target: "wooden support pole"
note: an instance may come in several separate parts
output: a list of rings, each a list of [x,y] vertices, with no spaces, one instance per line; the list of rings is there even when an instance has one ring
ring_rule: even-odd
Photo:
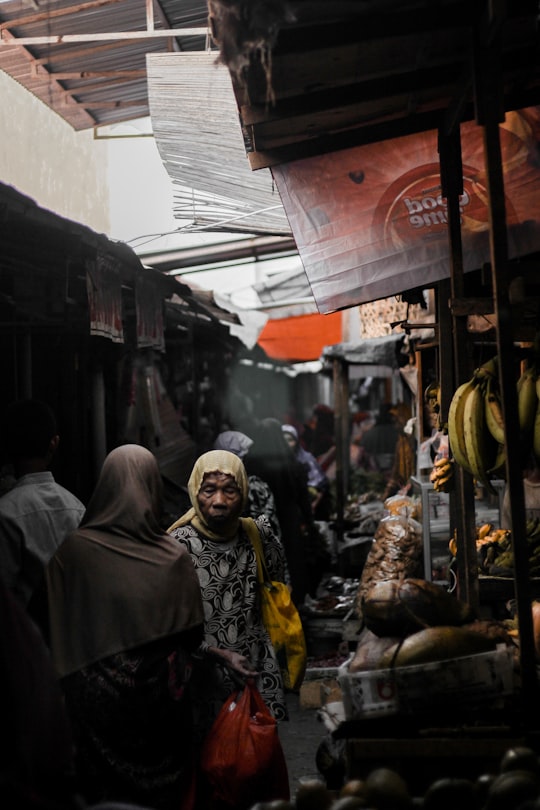
[[[336,538],[337,543],[343,540],[344,532],[344,517],[348,487],[349,463],[349,426],[348,404],[349,396],[348,363],[338,358],[334,358],[333,363],[334,407],[336,447]]]
[[[497,320],[497,343],[499,362],[499,378],[506,436],[509,440],[513,432],[509,428],[518,424],[517,392],[516,385],[514,335],[509,290],[508,255],[504,183],[499,128],[499,122],[505,118],[501,102],[502,85],[498,80],[501,57],[501,33],[496,34],[488,20],[485,24],[491,35],[482,37],[482,30],[477,30],[474,44],[475,86],[478,123],[483,127],[483,131],[490,227],[490,253],[494,307]],[[537,730],[540,717],[529,578],[529,553],[526,536],[522,462],[519,442],[506,440],[506,472],[511,510],[512,543],[514,556],[514,585],[517,607],[520,644],[522,723]]]
[[[478,567],[475,542],[475,503],[473,477],[465,470],[456,464],[455,475],[455,488],[450,497],[451,514],[450,529],[456,540],[457,592],[458,597],[477,609],[479,604],[478,581]],[[452,299],[464,297],[463,261],[459,199],[463,191],[463,177],[459,127],[450,134],[439,134],[439,147],[441,170],[442,192],[447,201],[451,263],[450,290]],[[473,369],[465,316],[457,316],[452,312],[452,326],[453,358],[448,350],[441,359],[441,377],[446,380],[451,379],[453,390],[472,376]],[[442,420],[447,422],[449,401],[444,391]],[[443,303],[441,299],[439,317],[443,318]],[[440,327],[439,333],[442,337],[446,333]]]

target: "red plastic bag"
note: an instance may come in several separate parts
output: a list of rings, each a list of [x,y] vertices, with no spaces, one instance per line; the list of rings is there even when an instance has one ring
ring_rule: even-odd
[[[276,721],[267,708],[253,680],[248,678],[245,688],[232,694],[222,707],[203,745],[201,756],[201,771],[203,778],[211,788],[213,802],[240,810],[250,807],[256,802],[290,798],[288,771],[278,732]]]

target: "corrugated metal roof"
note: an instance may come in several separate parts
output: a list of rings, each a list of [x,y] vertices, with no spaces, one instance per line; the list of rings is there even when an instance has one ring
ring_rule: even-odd
[[[33,0],[8,0],[0,4],[0,68],[39,98],[77,130],[81,130],[149,116],[146,68],[146,54],[174,51],[204,50],[208,47],[207,28],[207,5],[205,0],[167,0],[161,3],[143,0],[91,0],[75,4],[69,0],[51,0],[38,6]],[[177,33],[179,29],[199,33],[183,36]],[[175,31],[176,36],[165,36],[166,29]]]

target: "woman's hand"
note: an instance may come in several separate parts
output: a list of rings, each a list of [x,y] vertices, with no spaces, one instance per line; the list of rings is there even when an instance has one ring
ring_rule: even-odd
[[[247,657],[237,652],[221,648],[213,647],[209,647],[209,652],[216,657],[220,658],[225,665],[235,672],[245,677],[255,677],[260,673],[252,667],[251,663]]]

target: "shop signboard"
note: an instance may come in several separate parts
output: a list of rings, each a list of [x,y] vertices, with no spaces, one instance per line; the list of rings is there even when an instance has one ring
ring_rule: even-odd
[[[437,131],[427,131],[275,166],[272,170],[319,312],[325,313],[392,296],[417,287],[427,287],[451,275],[447,201],[442,195]],[[499,128],[504,185],[509,257],[516,258],[540,250],[540,107],[533,107],[508,114]],[[464,265],[465,272],[479,268],[490,259],[488,191],[488,177],[485,164],[483,128],[471,121],[461,125],[463,188],[460,204]]]

